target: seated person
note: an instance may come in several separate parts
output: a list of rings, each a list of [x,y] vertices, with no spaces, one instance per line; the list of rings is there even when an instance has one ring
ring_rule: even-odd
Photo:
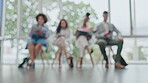
[[[67,61],[70,60],[69,65],[72,69],[73,67],[73,59],[70,55],[69,57],[69,53],[68,53],[66,48],[70,45],[68,45],[69,43],[71,33],[69,27],[68,29],[68,24],[66,20],[65,19],[61,19],[63,20],[60,20],[59,26],[57,27],[56,32],[56,39],[55,43],[57,47],[58,45],[58,49],[56,53],[56,58],[58,56],[59,63],[59,67],[61,67],[61,58],[62,52],[65,54]]]
[[[107,22],[108,14],[108,12],[106,11],[103,12],[104,21],[98,25],[96,27],[96,31],[95,35],[96,33],[96,38],[98,39],[97,43],[100,47],[100,49],[104,57],[104,59],[106,62],[105,67],[108,68],[108,58],[106,54],[105,47],[108,45],[116,45],[118,46],[117,53],[115,61],[115,67],[117,68],[121,68],[121,69],[125,68],[126,65],[122,64],[121,63],[121,59],[123,60],[122,56],[121,58],[121,53],[123,45],[123,36],[122,38],[121,34],[114,25]],[[114,40],[113,37],[113,32],[116,32],[117,34],[117,36]]]
[[[76,39],[76,45],[80,50],[79,56],[76,64],[78,66],[79,61],[80,63],[80,67],[82,67],[83,58],[85,50],[87,50],[87,51],[90,55],[91,61],[93,66],[94,64],[91,54],[92,53],[92,49],[89,48],[89,40],[91,39],[91,35],[87,33],[91,33],[93,31],[91,26],[90,26],[87,24],[89,20],[89,15],[91,14],[87,13],[82,25],[81,24],[78,28],[77,26]]]
[[[30,56],[29,58],[25,58],[22,64],[19,65],[19,68],[23,67],[23,63],[27,62],[29,67],[31,68],[35,68],[35,63],[34,61],[37,56],[41,51],[42,50],[42,46],[48,47],[47,46],[46,40],[49,36],[49,31],[47,25],[44,24],[46,23],[48,19],[47,18],[44,14],[38,14],[36,17],[37,24],[33,25],[29,34],[29,36],[32,38],[28,40],[28,45],[27,43],[26,49],[29,49]],[[29,64],[28,61],[31,60],[31,61]]]

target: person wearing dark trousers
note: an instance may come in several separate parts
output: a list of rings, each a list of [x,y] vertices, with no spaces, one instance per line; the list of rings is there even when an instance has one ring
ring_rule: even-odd
[[[121,63],[121,59],[123,59],[121,55],[121,53],[123,45],[123,38],[121,34],[116,27],[112,24],[107,22],[108,16],[108,12],[106,11],[104,11],[103,14],[104,21],[97,25],[96,28],[96,32],[95,34],[97,39],[97,43],[99,46],[102,53],[104,57],[105,62],[106,60],[105,67],[107,68],[109,67],[107,53],[106,55],[106,51],[105,49],[107,45],[113,46],[111,45],[117,45],[118,47],[116,57],[114,60],[115,60],[115,67],[117,68],[121,68],[121,69],[125,68],[126,65],[122,64]],[[113,37],[113,32],[116,32],[117,36],[115,37]]]

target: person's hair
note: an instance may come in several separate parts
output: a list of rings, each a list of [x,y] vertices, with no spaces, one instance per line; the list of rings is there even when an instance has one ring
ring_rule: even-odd
[[[40,13],[36,16],[36,20],[37,22],[40,16],[43,17],[44,21],[45,24],[48,20],[45,14]]]
[[[59,24],[56,30],[56,33],[60,33],[62,26],[61,28],[61,23],[63,20],[66,24],[66,29],[68,26],[68,24],[66,20],[65,19],[61,19]]]
[[[89,20],[90,13],[86,13],[86,18],[87,16]]]
[[[103,14],[108,14],[108,12],[106,11],[104,11]]]
[[[89,17],[90,15],[90,13],[86,13],[86,16]]]

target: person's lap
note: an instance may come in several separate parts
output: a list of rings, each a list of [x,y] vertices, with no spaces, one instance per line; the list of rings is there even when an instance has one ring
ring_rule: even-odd
[[[29,39],[27,45],[26,44],[26,49],[28,49],[28,45],[31,43],[35,45],[42,44],[42,46],[43,46],[47,47],[47,43],[46,43],[45,39],[36,39],[38,40],[31,38],[33,39]]]
[[[124,41],[122,40],[108,40],[108,41],[104,39],[99,39],[97,42],[97,44],[104,43],[106,45],[117,45],[122,42]]]
[[[107,41],[107,45],[117,45],[122,42],[124,41],[122,40],[109,40],[111,41]]]

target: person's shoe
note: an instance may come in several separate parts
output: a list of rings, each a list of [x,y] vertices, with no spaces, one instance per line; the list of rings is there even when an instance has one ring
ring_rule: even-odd
[[[83,60],[82,56],[80,59],[80,68],[82,68]]]
[[[26,62],[28,65],[29,58],[27,57],[28,58],[24,58],[22,63],[20,64],[19,64],[18,68],[23,68],[23,66]]]
[[[69,65],[72,69],[74,67],[73,62],[73,57],[70,57],[70,63]]]
[[[28,64],[29,68],[31,69],[35,69],[35,63],[33,64]]]
[[[126,67],[120,64],[122,63],[117,62],[115,64],[115,68],[124,69]]]
[[[21,64],[19,64],[18,68],[23,68],[23,65]]]
[[[105,68],[109,68],[109,63],[107,61],[105,64]]]

